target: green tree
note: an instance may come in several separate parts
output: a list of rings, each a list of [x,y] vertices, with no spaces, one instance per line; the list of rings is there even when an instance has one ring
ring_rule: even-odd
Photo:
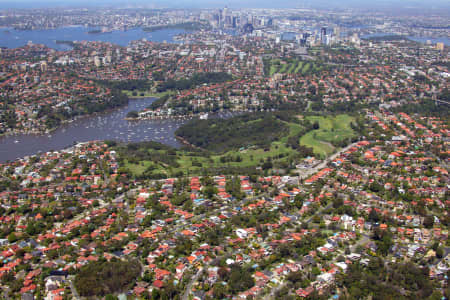
[[[430,215],[428,215],[424,218],[423,225],[427,228],[432,228],[434,224],[434,216]]]
[[[8,237],[8,241],[9,243],[13,243],[17,241],[18,239],[15,233],[13,232],[9,234]]]

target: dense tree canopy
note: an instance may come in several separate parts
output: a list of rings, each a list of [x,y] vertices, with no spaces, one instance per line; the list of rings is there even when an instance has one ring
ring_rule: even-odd
[[[206,83],[206,84],[223,82],[231,80],[232,76],[226,73],[222,72],[208,72],[206,73],[198,73],[194,74],[191,78],[187,79],[182,79],[178,80],[170,79],[166,81],[157,87],[157,92],[163,92],[167,90],[181,90],[190,89],[198,85]]]
[[[424,299],[433,293],[433,287],[428,275],[429,271],[428,268],[421,268],[412,263],[401,263],[389,265],[385,265],[382,259],[377,258],[373,258],[369,263],[367,267],[357,264],[350,265],[347,273],[338,279],[338,286],[342,285],[346,287],[346,292],[343,299],[361,299],[371,295],[373,299]]]
[[[126,261],[114,260],[109,262],[105,261],[99,261],[91,262],[81,268],[75,279],[74,283],[77,290],[81,296],[105,296],[105,295],[122,291],[130,287],[134,282],[134,281],[141,272],[141,264],[137,261]]]
[[[181,127],[176,131],[176,135],[181,137],[186,140],[192,145],[209,150],[221,152],[242,147],[254,146],[265,147],[269,146],[271,142],[277,140],[289,132],[288,127],[272,114],[246,114],[234,118],[226,119],[194,120]]]

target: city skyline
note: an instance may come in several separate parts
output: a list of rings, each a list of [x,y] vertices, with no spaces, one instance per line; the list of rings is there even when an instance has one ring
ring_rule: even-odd
[[[161,0],[152,1],[134,0],[130,1],[120,0],[115,0],[109,1],[103,0],[91,1],[83,0],[79,1],[67,0],[48,0],[37,3],[31,0],[20,0],[16,1],[6,0],[0,0],[4,9],[15,8],[40,8],[63,7],[78,7],[87,6],[92,7],[99,6],[132,7],[141,6],[157,8],[217,8],[226,6],[232,8],[329,8],[337,8],[344,9],[348,8],[367,9],[385,9],[389,8],[399,10],[403,10],[426,9],[431,11],[445,9],[450,9],[450,4],[448,1],[438,0],[425,1],[415,0],[384,0],[372,1],[348,0],[344,1],[330,0],[310,1],[312,0],[281,0],[276,2],[264,0],[261,1],[253,0],[240,1],[236,0],[218,1],[214,0],[203,0],[194,2],[185,0],[177,0],[173,1]]]
[[[0,235],[0,298],[31,300],[103,299],[178,300],[263,299],[267,300],[386,299],[450,300],[450,112],[450,15],[445,7],[421,1],[347,1],[279,0],[219,1],[155,0],[45,1],[18,0],[13,8],[0,0]]]

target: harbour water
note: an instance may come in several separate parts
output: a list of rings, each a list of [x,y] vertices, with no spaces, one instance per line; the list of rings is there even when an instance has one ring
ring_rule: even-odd
[[[122,46],[126,46],[132,41],[145,38],[150,41],[159,42],[167,42],[172,43],[177,42],[172,38],[179,34],[187,32],[182,29],[163,29],[151,32],[147,32],[139,28],[134,28],[124,31],[117,30],[103,33],[89,33],[87,32],[100,29],[95,27],[73,26],[68,26],[54,29],[38,30],[16,30],[12,28],[0,28],[0,47],[15,48],[26,45],[30,41],[35,44],[42,44],[59,51],[71,50],[71,46],[66,44],[57,44],[56,41],[97,41],[110,42]]]
[[[149,106],[154,100],[154,98],[144,98],[142,99],[130,99],[129,103],[126,107],[119,108],[95,115],[83,117],[66,124],[49,134],[36,135],[26,134],[10,136],[0,138],[0,162],[11,160],[25,156],[52,150],[59,150],[72,145],[76,142],[80,142],[96,140],[114,140],[128,142],[150,141],[151,140],[177,147],[181,145],[175,138],[174,133],[177,128],[188,120],[186,119],[170,119],[129,121],[125,120],[126,114],[131,111],[139,111]]]
[[[125,121],[126,113],[133,110],[139,111],[147,107],[153,102],[155,98],[145,98],[141,99],[131,99],[127,106],[92,116],[83,117],[66,124],[49,134],[37,135],[24,134],[0,138],[0,162],[16,159],[25,156],[52,150],[59,150],[72,145],[77,142],[96,140],[115,140],[129,142],[148,141],[152,140],[176,147],[180,145],[174,136],[174,131],[187,120],[180,119]],[[9,28],[0,28],[0,47],[16,48],[25,45],[30,41],[36,44],[44,44],[57,50],[70,50],[70,46],[65,44],[57,44],[56,40],[73,41],[103,41],[125,46],[134,40],[145,38],[150,41],[161,42],[174,42],[173,36],[186,32],[181,29],[164,29],[151,32],[146,32],[139,28],[130,29],[126,31],[116,31],[94,34],[87,32],[98,28],[78,26],[72,26],[55,29],[25,31]]]
[[[78,142],[94,141],[99,140],[112,140],[124,142],[156,141],[174,147],[179,147],[182,145],[175,137],[175,132],[179,127],[193,118],[201,117],[202,116],[153,119],[126,120],[127,113],[131,111],[141,111],[149,106],[156,98],[142,98],[140,99],[130,99],[128,105],[98,114],[89,116],[85,116],[64,125],[48,134],[24,134],[8,136],[0,138],[0,163],[2,163],[26,156],[49,151],[64,149]],[[243,112],[222,111],[215,113],[209,114],[209,118],[228,118],[242,114]]]

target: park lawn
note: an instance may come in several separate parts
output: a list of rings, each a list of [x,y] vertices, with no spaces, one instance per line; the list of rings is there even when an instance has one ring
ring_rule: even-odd
[[[176,91],[168,90],[163,92],[157,93],[148,93],[149,97],[159,98],[167,95],[172,95],[176,94]]]
[[[286,145],[288,137],[296,135],[303,127],[298,124],[286,122],[289,127],[289,135],[271,143],[270,147],[265,149],[261,148],[255,148],[251,147],[240,151],[232,150],[222,154],[212,154],[208,157],[202,153],[188,152],[181,150],[176,150],[176,160],[179,165],[178,168],[168,167],[163,164],[156,161],[142,161],[137,164],[125,162],[124,166],[131,171],[133,175],[138,176],[142,175],[149,166],[155,166],[153,173],[164,173],[171,177],[176,172],[182,171],[186,175],[199,175],[203,174],[203,170],[211,168],[236,167],[255,167],[261,165],[261,161],[269,157],[276,161],[286,161],[296,151]],[[220,162],[221,157],[231,157],[235,158],[238,154],[241,158],[241,162]],[[274,158],[281,154],[285,155],[281,158]],[[196,164],[201,163],[201,167],[192,163]]]
[[[223,155],[212,156],[214,163],[213,167],[234,166],[246,167],[255,166],[259,165],[261,159],[266,159],[267,157],[271,157],[276,156],[283,153],[288,154],[293,153],[294,150],[285,146],[283,142],[280,141],[272,143],[270,149],[266,150],[260,148],[256,149],[248,149],[240,152],[232,151],[228,152]],[[242,162],[234,162],[220,163],[220,156],[235,156],[238,154],[242,158]],[[287,159],[287,154],[285,157],[280,160]]]
[[[282,141],[276,141],[271,144],[270,148],[266,151],[261,148],[251,149],[247,149],[240,151],[232,150],[223,154],[211,155],[210,158],[205,157],[201,156],[191,156],[180,153],[180,155],[177,161],[180,164],[181,168],[197,168],[192,166],[192,161],[197,161],[203,164],[202,168],[210,167],[239,166],[243,167],[254,166],[258,165],[260,163],[260,159],[264,159],[270,156],[275,156],[283,153],[288,154],[292,153],[294,151],[290,148],[285,146],[285,143]],[[238,155],[242,158],[242,162],[230,162],[222,163],[220,160],[221,157],[235,157]]]
[[[317,136],[318,139],[330,142],[338,141],[342,141],[342,140],[353,136],[354,133],[349,124],[354,120],[347,115],[340,115],[335,118],[331,120],[331,128],[326,128],[318,133]]]
[[[203,170],[214,168],[233,167],[255,167],[260,164],[260,160],[279,153],[286,153],[293,150],[280,146],[276,150],[274,145],[269,151],[264,151],[264,149],[249,149],[241,151],[232,151],[219,155],[213,155],[209,158],[200,156],[192,156],[183,154],[178,157],[177,162],[181,165],[176,171],[183,171],[184,174],[199,175],[203,174]],[[221,162],[220,157],[236,157],[238,154],[243,159],[239,162]],[[201,167],[191,165],[194,161],[201,163]]]
[[[271,64],[270,69],[270,76],[273,76],[273,74],[277,73],[278,69],[278,65]]]
[[[343,140],[354,136],[354,132],[349,124],[355,119],[354,118],[345,114],[334,116],[310,116],[306,118],[312,122],[319,122],[319,129],[309,132],[300,139],[300,144],[314,148],[314,152],[322,156],[322,157],[327,156],[334,152],[335,147],[329,143],[335,142],[339,142]]]
[[[297,135],[304,127],[299,124],[293,123],[287,123],[287,124],[289,127],[289,133],[288,137],[291,136]]]
[[[130,170],[133,174],[138,176],[142,174],[149,166],[153,165],[153,162],[149,161],[142,161],[138,164],[136,164],[130,163],[126,161],[124,166]]]
[[[287,72],[288,74],[292,74],[294,71],[296,67],[299,62],[300,61],[294,60],[290,65],[290,66]]]
[[[307,63],[303,66],[302,73],[302,74],[306,74],[310,68],[310,64],[309,62]]]
[[[197,175],[202,175],[203,171],[212,168],[237,167],[253,167],[260,166],[262,161],[270,157],[275,161],[287,161],[292,154],[295,154],[295,150],[287,146],[286,143],[289,137],[297,135],[303,128],[300,124],[286,122],[289,128],[289,134],[283,137],[278,141],[272,142],[270,146],[265,149],[251,147],[240,151],[232,150],[222,154],[203,155],[205,153],[188,152],[181,150],[176,150],[176,160],[180,167],[173,168],[157,161],[141,161],[137,164],[129,163],[125,161],[124,167],[128,168],[136,177],[141,175],[151,166],[155,167],[152,173],[163,173],[173,177],[176,172],[182,171],[184,174]],[[313,148],[314,152],[321,157],[325,158],[337,150],[330,142],[340,141],[347,138],[352,137],[354,133],[349,124],[354,120],[351,116],[343,114],[335,116],[307,116],[306,118],[312,122],[319,121],[319,129],[311,131],[300,138],[300,144]],[[230,157],[235,158],[238,154],[241,158],[241,162],[220,162],[221,157]],[[283,157],[277,158],[282,153]],[[199,162],[202,166],[198,166]]]
[[[275,141],[271,143],[270,148],[266,149],[258,148],[251,148],[240,151],[232,150],[222,154],[213,154],[209,157],[205,157],[200,154],[197,156],[188,155],[182,151],[177,151],[177,161],[181,167],[177,169],[183,171],[186,175],[189,168],[189,174],[201,174],[203,169],[211,168],[232,167],[255,167],[261,164],[261,160],[264,160],[269,157],[273,157],[284,153],[285,156],[276,160],[282,161],[288,159],[289,155],[295,153],[295,150],[285,145],[289,136],[295,135],[302,129],[301,125],[293,123],[287,123],[290,130],[289,135],[285,136],[279,141]],[[221,157],[235,157],[238,155],[243,159],[239,162],[226,162],[224,163],[220,161]],[[199,162],[203,165],[200,167],[191,165],[193,161]]]
[[[321,156],[320,157],[324,158],[333,153],[335,148],[331,145],[329,143],[318,140],[316,136],[314,136],[314,131],[311,131],[306,134],[300,138],[300,144],[313,148],[314,153],[315,153]]]
[[[270,68],[269,75],[271,76],[276,73],[293,74],[300,74],[304,75],[313,72],[321,71],[324,69],[322,65],[319,65],[314,62],[307,62],[300,60],[295,59],[283,60],[278,59],[274,59],[270,61]],[[281,64],[282,61],[286,62],[286,64]]]
[[[289,123],[285,122],[289,127],[289,135],[283,137],[279,140],[283,143],[285,143],[287,142],[289,137],[297,135],[303,128],[304,127],[298,124],[293,123]]]
[[[201,154],[195,155],[187,155],[187,153],[183,151],[178,151],[177,154],[177,161],[180,165],[181,168],[193,167],[192,162],[196,162],[195,161],[199,162],[203,164],[203,166],[211,164],[210,159],[211,158],[206,157]]]
[[[142,160],[137,163],[138,164],[127,162],[129,161],[125,160],[124,167],[131,171],[132,174],[136,176],[140,176],[141,175],[151,166],[153,167],[152,173],[163,173],[169,175],[170,175],[170,173],[173,169],[173,167],[169,166],[166,164],[160,161],[154,160]],[[163,154],[164,154],[168,151],[166,150],[147,150],[150,152],[157,152]]]
[[[286,63],[287,64],[283,64],[279,72],[282,73],[286,73],[287,69],[287,67],[290,65]]]
[[[294,73],[297,74],[302,70],[303,65],[303,61],[298,61],[298,63],[295,69]]]

